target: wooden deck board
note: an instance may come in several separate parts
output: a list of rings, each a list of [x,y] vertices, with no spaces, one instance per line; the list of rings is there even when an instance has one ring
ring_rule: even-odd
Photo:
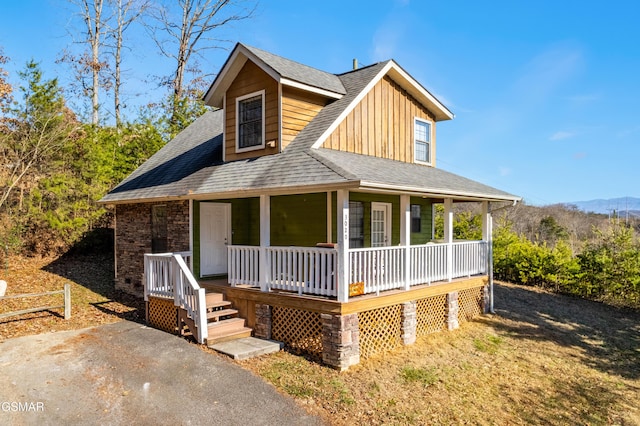
[[[237,307],[249,303],[253,304],[257,303],[280,306],[316,312],[343,315],[366,311],[378,308],[453,292],[486,285],[488,281],[488,276],[484,275],[467,278],[456,279],[451,282],[438,282],[427,285],[414,286],[409,290],[398,289],[381,292],[380,295],[370,294],[352,297],[348,302],[342,303],[334,299],[320,296],[304,295],[282,291],[262,292],[258,288],[244,287],[233,287],[225,280],[209,280],[198,283],[209,291],[220,292]],[[240,307],[240,311],[245,310]]]

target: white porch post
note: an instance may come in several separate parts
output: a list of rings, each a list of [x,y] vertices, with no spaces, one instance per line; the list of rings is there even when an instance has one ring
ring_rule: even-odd
[[[338,253],[337,278],[336,282],[338,295],[337,297],[339,302],[347,302],[349,298],[349,287],[350,267],[348,246],[349,246],[349,190],[337,190],[337,235]]]
[[[400,195],[400,209],[401,213],[400,222],[400,232],[401,244],[404,248],[404,263],[403,267],[404,271],[405,290],[409,290],[411,285],[410,263],[411,227],[411,216],[410,195]]]
[[[444,236],[445,242],[447,246],[447,278],[449,282],[452,281],[453,265],[453,245],[452,247],[453,239],[453,200],[450,198],[446,198],[444,201]]]
[[[327,191],[327,203],[326,201],[327,209],[327,235],[326,242],[330,243],[334,242],[332,240],[332,195],[331,191]]]
[[[267,253],[267,249],[270,245],[270,195],[260,195],[260,234],[259,279],[261,291],[269,292],[269,265]]]

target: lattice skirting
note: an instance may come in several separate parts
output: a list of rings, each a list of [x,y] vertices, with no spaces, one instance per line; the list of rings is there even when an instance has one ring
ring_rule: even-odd
[[[322,328],[321,313],[306,311],[292,308],[272,306],[272,324],[271,335],[273,340],[284,342],[289,349],[296,353],[309,355],[321,358],[323,349],[322,340]]]
[[[484,287],[477,287],[459,291],[459,315],[458,319],[460,324],[461,323],[469,321],[483,313]]]
[[[150,326],[174,334],[178,334],[177,319],[177,308],[175,307],[173,299],[168,299],[153,297],[149,297],[149,300],[147,304],[147,321]]]
[[[365,359],[373,355],[394,349],[402,345],[402,305],[394,305],[358,313],[360,348],[360,355],[361,359]]]
[[[432,333],[444,330],[447,328],[447,296],[445,295],[436,296],[417,300],[416,305],[416,336],[420,337]]]

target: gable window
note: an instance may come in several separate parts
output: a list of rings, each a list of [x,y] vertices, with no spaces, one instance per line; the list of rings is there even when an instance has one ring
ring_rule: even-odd
[[[236,121],[237,125],[236,132],[236,151],[239,152],[257,149],[264,148],[264,123],[265,119],[264,102],[264,90],[236,98]]]
[[[422,163],[431,164],[431,123],[417,118],[414,118],[414,139],[415,161]]]
[[[411,207],[411,232],[414,233],[420,233],[421,231],[421,206],[418,204],[412,204]]]

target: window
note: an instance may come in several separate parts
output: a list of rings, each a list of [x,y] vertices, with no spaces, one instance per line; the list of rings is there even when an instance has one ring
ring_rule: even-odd
[[[237,98],[236,103],[236,120],[237,124],[236,135],[236,150],[239,152],[262,148],[265,146],[264,141],[264,90]]]
[[[349,248],[364,248],[364,208],[362,202],[350,201],[349,204]]]
[[[421,231],[421,206],[412,204],[411,207],[411,232],[414,233],[420,233]]]
[[[415,157],[415,161],[430,164],[431,162],[431,123],[417,118],[414,121],[414,135]]]
[[[168,248],[167,239],[167,212],[166,205],[153,205],[151,211],[151,235],[152,239],[151,243],[152,247],[152,253],[162,253],[167,252]]]

